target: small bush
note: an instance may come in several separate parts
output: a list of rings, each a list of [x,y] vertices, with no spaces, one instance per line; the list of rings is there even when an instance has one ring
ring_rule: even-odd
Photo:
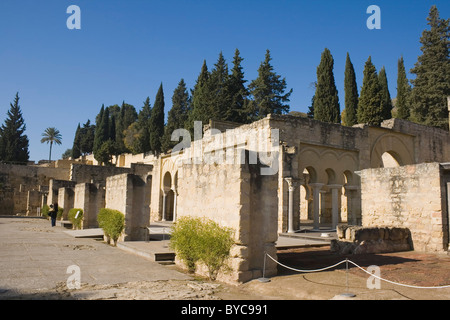
[[[226,265],[226,261],[229,257],[231,248],[234,243],[233,237],[234,231],[229,228],[221,227],[215,222],[209,219],[204,219],[188,217],[182,217],[176,222],[172,228],[170,243],[170,247],[175,251],[177,255],[186,265],[190,273],[195,271],[197,262],[201,262],[207,266],[210,280],[215,280],[219,271]]]
[[[68,218],[71,223],[72,223],[73,227],[73,229],[81,229],[81,225],[83,218],[83,211],[82,209],[74,208],[70,210],[69,209]]]
[[[196,269],[196,264],[199,259],[199,253],[200,249],[198,248],[199,244],[197,235],[201,225],[203,221],[199,218],[181,217],[173,224],[171,233],[170,242],[170,247],[176,252],[177,256],[185,263],[187,267],[189,272],[194,273]]]
[[[48,205],[46,204],[45,203],[41,209],[42,218],[43,217],[44,217],[48,219],[49,217],[48,212],[49,214],[50,209]]]
[[[110,239],[113,240],[114,247],[117,243],[117,241],[124,229],[125,225],[125,218],[123,214],[119,211],[110,209],[102,208],[99,212],[97,216],[97,220],[100,228],[102,228],[106,237],[108,243],[110,243]]]
[[[59,207],[57,213],[57,220],[61,220],[63,215],[64,209],[64,208]]]

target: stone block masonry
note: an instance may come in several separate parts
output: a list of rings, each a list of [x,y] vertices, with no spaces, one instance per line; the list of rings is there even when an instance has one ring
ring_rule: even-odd
[[[355,226],[339,225],[337,228],[338,239],[331,242],[331,251],[343,254],[386,253],[412,250],[411,234],[408,228],[386,227],[367,227]]]
[[[411,236],[414,249],[419,251],[440,252],[447,251],[449,231],[446,179],[444,173],[444,168],[438,163],[425,163],[392,168],[371,169],[361,170],[362,210],[362,226],[367,227],[387,226],[408,228],[411,232]]]

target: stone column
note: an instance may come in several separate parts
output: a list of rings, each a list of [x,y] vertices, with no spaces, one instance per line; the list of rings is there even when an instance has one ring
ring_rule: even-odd
[[[325,184],[319,183],[314,183],[310,184],[310,187],[313,188],[313,209],[314,213],[313,216],[314,218],[313,227],[315,230],[319,230],[320,224],[319,220],[320,214],[319,210],[320,208],[320,191],[322,187]]]
[[[174,199],[173,214],[173,222],[177,221],[176,220],[177,204],[177,190],[174,190]]]
[[[163,192],[163,198],[162,215],[162,221],[166,221],[166,198],[167,194],[164,189]]]
[[[286,177],[285,180],[288,184],[289,195],[288,210],[288,233],[293,233],[295,232],[294,227],[294,192],[298,185],[298,181],[295,179],[291,177]]]
[[[319,227],[316,229],[319,229],[321,222],[322,224],[327,220],[325,219],[326,213],[326,196],[328,192],[326,190],[322,190],[322,188],[319,192]]]
[[[347,200],[347,223],[350,225],[356,225],[357,223],[356,215],[356,211],[354,207],[354,201],[356,190],[359,188],[356,186],[351,186],[345,185],[345,192]]]
[[[339,192],[338,192],[342,187],[342,185],[338,185],[337,184],[333,185],[328,185],[327,187],[331,189],[332,195],[332,229],[336,229],[337,226],[339,221],[339,201],[338,196]]]

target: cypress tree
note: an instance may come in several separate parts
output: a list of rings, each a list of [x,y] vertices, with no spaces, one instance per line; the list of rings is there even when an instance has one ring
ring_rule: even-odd
[[[115,141],[118,154],[125,153],[131,151],[124,145],[124,133],[128,128],[132,124],[137,120],[138,116],[136,111],[133,105],[128,104],[123,101],[122,105],[119,112],[118,116],[115,117],[114,122],[116,126],[115,132],[114,136],[110,136],[112,140]],[[110,133],[113,134],[113,132]]]
[[[388,87],[388,82],[386,72],[384,67],[382,67],[378,75],[380,87],[381,88],[382,110],[383,108],[382,115],[382,119],[384,120],[393,118],[392,117],[392,103],[391,98]]]
[[[229,121],[238,122],[246,122],[245,106],[246,100],[249,94],[245,84],[248,81],[244,79],[244,73],[241,64],[244,59],[240,57],[240,53],[238,49],[236,49],[233,61],[233,67],[230,74],[228,87],[231,101],[225,112],[225,120]]]
[[[347,53],[345,69],[344,89],[345,91],[345,108],[343,112],[343,116],[345,114],[345,124],[344,121],[344,116],[342,120],[344,125],[349,126],[357,125],[358,94],[358,90],[356,81],[356,77],[353,65],[351,61],[348,53]]]
[[[400,119],[409,119],[410,115],[409,101],[409,97],[411,90],[406,74],[403,57],[398,60],[398,65],[397,88],[397,95],[396,108],[397,110],[396,117]]]
[[[284,114],[289,112],[290,106],[285,102],[289,102],[289,98],[293,91],[291,88],[286,94],[285,91],[287,86],[285,77],[281,79],[281,76],[276,74],[273,67],[270,62],[272,59],[270,55],[270,51],[266,49],[265,60],[260,65],[258,72],[258,77],[250,83],[249,88],[250,95],[253,97],[253,101],[247,105],[247,110],[250,114],[250,120],[256,120],[261,119],[270,114]]]
[[[427,125],[441,128],[448,129],[448,123],[447,96],[450,96],[450,66],[449,49],[450,45],[449,34],[450,30],[449,25],[450,19],[445,20],[440,18],[437,8],[433,4],[427,19],[430,30],[424,30],[420,39],[422,55],[417,58],[419,59],[410,73],[417,75],[415,79],[411,80],[413,87],[411,94],[411,118],[415,121]]]
[[[168,119],[167,124],[165,127],[164,134],[162,138],[162,151],[165,152],[174,147],[178,142],[176,141],[171,141],[171,136],[174,130],[184,128],[186,123],[188,119],[188,110],[190,102],[190,98],[185,84],[184,79],[181,79],[177,87],[174,91],[172,98],[172,107],[168,113]]]
[[[365,64],[364,73],[363,84],[359,100],[359,104],[357,112],[358,122],[376,126],[380,125],[382,121],[383,110],[381,88],[378,78],[377,74],[376,69],[371,60],[370,55]]]
[[[334,64],[334,60],[329,49],[326,48],[322,54],[320,63],[317,69],[317,82],[314,103],[314,119],[325,122],[334,123],[340,123],[340,109],[337,89],[335,83],[333,71]]]
[[[147,97],[141,110],[138,115],[137,125],[140,131],[139,144],[140,148],[139,151],[145,153],[151,151],[150,140],[150,135],[149,124],[151,113],[150,99],[151,98]]]
[[[81,131],[80,122],[77,127],[75,135],[72,149],[71,154],[72,158],[75,159],[79,158],[81,155],[81,143],[82,135]]]
[[[204,124],[208,123],[211,115],[208,103],[209,99],[210,92],[208,87],[210,74],[207,67],[206,61],[204,59],[201,71],[197,79],[196,83],[192,92],[192,105],[191,109],[189,113],[189,117],[187,127],[193,134],[194,121],[200,121]]]
[[[7,117],[0,130],[0,160],[7,162],[16,162],[20,164],[25,164],[29,159],[29,142],[28,137],[24,133],[26,129],[26,125],[22,113],[19,103],[19,95],[17,92],[13,103],[10,103],[10,108],[7,113]]]
[[[162,82],[157,93],[149,122],[150,126],[150,145],[152,150],[158,155],[161,151],[161,140],[164,133],[164,96]]]
[[[96,118],[97,120],[95,133],[94,140],[93,153],[94,151],[94,156],[95,158],[98,151],[99,151],[103,143],[107,141],[109,138],[109,110],[107,107],[106,110],[103,104],[99,113]]]
[[[208,104],[210,108],[210,112],[209,117],[216,120],[226,120],[226,116],[227,110],[231,104],[231,100],[228,88],[228,80],[229,76],[228,71],[228,66],[223,56],[222,52],[220,52],[217,62],[211,72],[209,79],[209,86],[210,94],[209,96],[210,100]]]

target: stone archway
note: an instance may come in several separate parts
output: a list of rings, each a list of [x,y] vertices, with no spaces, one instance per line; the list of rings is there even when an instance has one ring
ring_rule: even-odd
[[[374,144],[371,150],[370,161],[370,168],[381,168],[387,166],[391,167],[400,166],[411,164],[415,163],[413,156],[413,142],[406,138],[404,138],[391,134],[384,134],[377,139]]]

